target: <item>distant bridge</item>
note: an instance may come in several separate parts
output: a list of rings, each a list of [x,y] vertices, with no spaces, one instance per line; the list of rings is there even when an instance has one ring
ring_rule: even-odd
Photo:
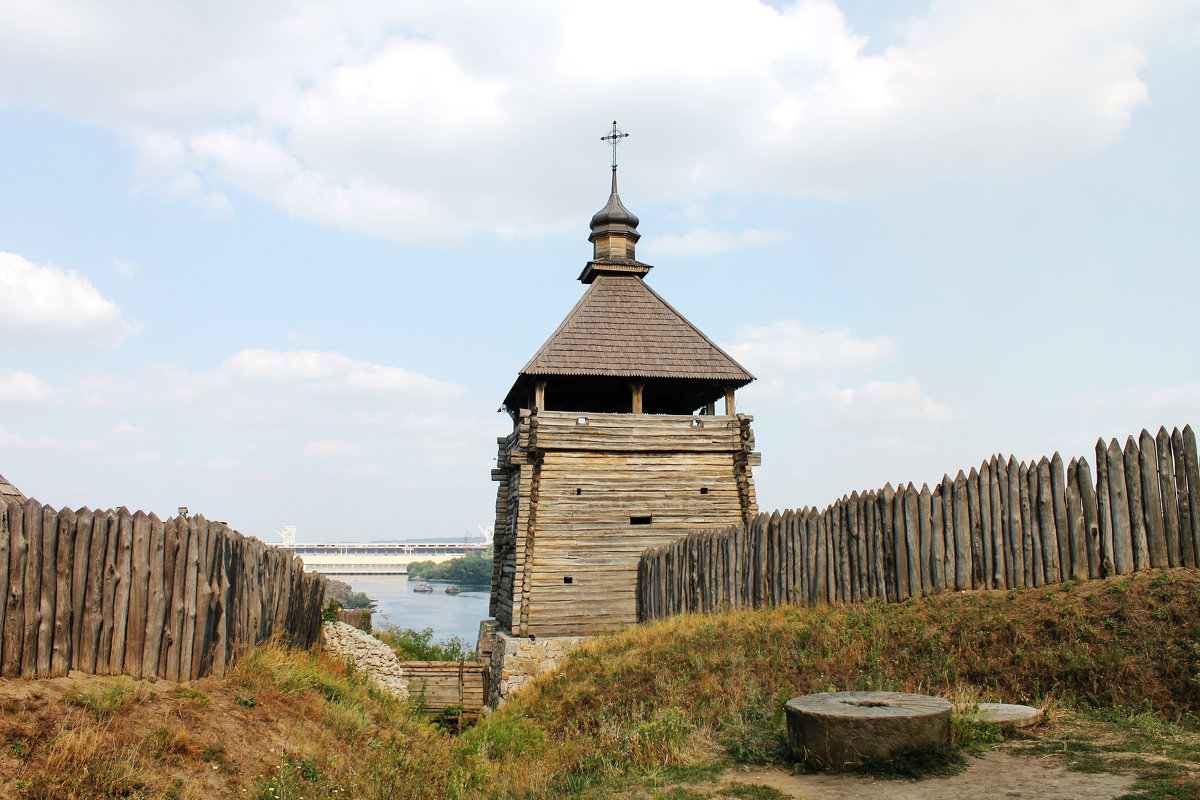
[[[285,543],[277,546],[302,558],[305,571],[315,571],[327,575],[385,575],[406,574],[408,564],[417,561],[430,561],[439,562],[473,553],[482,554],[489,545],[484,543]]]

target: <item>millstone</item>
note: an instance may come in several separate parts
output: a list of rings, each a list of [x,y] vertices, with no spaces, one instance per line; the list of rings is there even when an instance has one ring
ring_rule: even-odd
[[[998,703],[979,703],[978,712],[972,715],[977,719],[986,722],[1001,724],[1009,723],[1018,728],[1029,727],[1041,721],[1042,713],[1040,709],[1025,705]]]
[[[793,758],[824,768],[838,768],[870,758],[886,757],[901,752],[949,743],[952,703],[941,698],[923,695],[875,691],[869,692],[839,692],[812,694],[793,698],[786,705],[789,749]]]

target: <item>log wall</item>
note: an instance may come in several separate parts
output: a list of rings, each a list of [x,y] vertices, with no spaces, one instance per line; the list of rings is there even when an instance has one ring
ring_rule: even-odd
[[[673,542],[644,550],[638,565],[637,614],[644,621],[679,613],[780,604],[822,604],[879,599],[893,602],[949,590],[1024,588],[1161,567],[1197,567],[1200,552],[1200,487],[1195,434],[1190,427],[1127,438],[1123,448],[1116,439],[1096,445],[1096,478],[1085,457],[1064,464],[1059,454],[1026,464],[998,455],[965,473],[944,477],[936,487],[907,485],[851,494],[822,509],[811,507],[756,515],[747,523],[716,530],[698,530]]]
[[[164,521],[143,512],[54,509],[32,500],[11,503],[0,497],[0,676],[33,678],[65,675],[68,670],[185,681],[212,674],[222,675],[241,651],[283,631],[297,646],[308,647],[319,638],[326,578],[303,571],[300,559],[199,516],[179,516]]]
[[[645,547],[669,542],[697,528],[727,525],[747,519],[756,511],[750,467],[757,463],[749,416],[616,414],[522,411],[515,432],[498,440],[500,447],[494,479],[499,481],[490,613],[503,628],[521,636],[567,636],[595,634],[637,621],[636,590],[638,561]]]

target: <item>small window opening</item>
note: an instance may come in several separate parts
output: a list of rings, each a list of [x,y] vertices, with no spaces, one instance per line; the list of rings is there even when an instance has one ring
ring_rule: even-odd
[[[567,585],[569,585],[573,584],[573,577],[571,576],[564,576],[563,579],[563,583]]]
[[[700,495],[704,495],[708,494],[708,487],[704,487],[700,488]]]
[[[576,423],[578,425],[587,425],[587,417],[582,416],[577,418]]]
[[[698,428],[703,426],[703,421],[699,419],[693,418],[691,421],[691,427]]]
[[[575,490],[575,494],[577,495],[581,495],[582,493],[582,489],[577,487]]]
[[[630,525],[648,525],[652,524],[652,516],[630,516]]]

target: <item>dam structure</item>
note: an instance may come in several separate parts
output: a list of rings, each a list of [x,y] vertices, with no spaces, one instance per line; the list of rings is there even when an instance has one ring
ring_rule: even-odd
[[[284,543],[274,545],[302,558],[305,572],[318,572],[325,575],[398,575],[407,574],[408,565],[417,561],[429,561],[440,562],[472,554],[484,554],[489,546],[487,543],[442,542],[426,543],[381,543],[377,542],[355,543]]]

